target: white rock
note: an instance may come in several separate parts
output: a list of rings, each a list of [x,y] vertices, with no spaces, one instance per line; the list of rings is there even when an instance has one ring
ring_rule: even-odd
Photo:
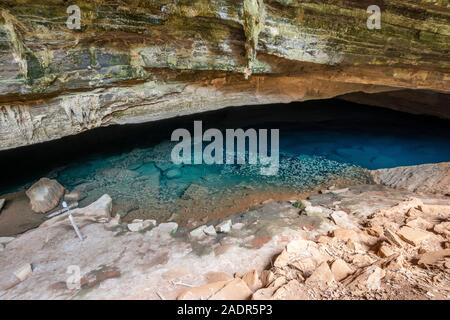
[[[216,236],[217,234],[215,229],[214,226],[209,226],[207,227],[203,230],[206,235],[212,236]]]
[[[21,282],[27,279],[32,273],[32,268],[31,264],[25,264],[22,266],[14,272],[14,274]]]
[[[159,232],[170,234],[172,234],[176,232],[178,228],[178,224],[174,222],[169,222],[167,223],[162,223],[157,226],[154,230],[158,229],[156,230]]]
[[[198,227],[190,232],[190,236],[193,238],[201,238],[205,236],[205,229],[208,228],[204,225]]]
[[[134,232],[138,232],[142,230],[143,228],[143,222],[134,222],[129,224],[128,223],[127,227],[129,231]]]
[[[225,221],[216,226],[216,231],[220,233],[229,233],[231,230],[232,225],[232,221],[230,220],[226,220],[228,221]]]
[[[5,199],[0,199],[0,213],[3,208],[6,201]]]
[[[144,230],[152,226],[156,226],[156,221],[154,220],[150,220],[138,221],[134,220],[133,222],[127,225],[128,229],[132,232],[139,232]]]

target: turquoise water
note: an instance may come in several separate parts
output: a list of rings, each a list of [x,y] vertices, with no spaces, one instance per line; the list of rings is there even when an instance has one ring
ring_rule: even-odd
[[[7,191],[25,188],[38,178],[44,176],[56,179],[68,189],[80,191],[83,197],[81,205],[88,204],[107,192],[114,200],[115,212],[124,216],[131,213],[135,216],[145,215],[150,212],[168,215],[178,213],[187,207],[197,206],[207,210],[225,198],[247,193],[271,190],[292,190],[298,192],[316,187],[333,179],[350,179],[356,183],[368,181],[366,169],[388,168],[398,166],[450,161],[450,130],[447,122],[431,118],[411,116],[379,109],[349,106],[341,106],[337,109],[327,105],[323,106],[304,107],[300,104],[267,108],[254,108],[229,110],[162,123],[130,128],[114,128],[92,133],[85,137],[76,137],[47,145],[41,145],[38,149],[22,150],[15,154],[4,154],[2,167],[14,164],[17,168],[23,160],[23,177],[15,177],[2,186]],[[193,120],[203,120],[205,126],[222,128],[245,127],[280,129],[280,168],[277,176],[264,176],[259,173],[259,165],[174,165],[169,158],[173,145],[169,140],[173,128],[186,128],[192,131]]]

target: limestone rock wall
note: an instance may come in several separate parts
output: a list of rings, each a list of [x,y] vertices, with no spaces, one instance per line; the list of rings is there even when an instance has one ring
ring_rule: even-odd
[[[305,1],[283,0],[154,0],[150,1],[130,0],[81,0],[73,2],[81,8],[81,30],[71,30],[66,26],[68,2],[61,0],[1,0],[0,5],[0,150],[47,141],[102,126],[114,124],[143,122],[231,106],[323,99],[354,92],[376,93],[404,89],[423,89],[450,93],[450,5],[448,1],[428,0],[379,0],[369,1],[353,0]],[[382,11],[382,30],[369,30],[366,25],[368,15],[367,6],[378,4]],[[450,117],[444,105],[438,115]]]

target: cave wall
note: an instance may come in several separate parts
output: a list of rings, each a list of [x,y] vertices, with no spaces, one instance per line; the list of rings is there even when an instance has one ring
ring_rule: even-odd
[[[205,0],[183,1],[156,0],[152,1],[134,0],[82,0],[71,3],[61,0],[1,0],[0,5],[0,150],[18,147],[55,139],[94,128],[113,124],[138,123],[232,106],[298,101],[328,98],[359,92],[369,93],[396,92],[400,89],[417,89],[450,93],[450,5],[448,1],[433,0],[405,1],[396,0],[368,1],[354,0],[304,1],[282,0]],[[368,16],[367,7],[373,4],[379,5],[382,11],[382,30],[369,30],[366,25]],[[81,10],[81,31],[67,28],[67,6],[77,4]],[[438,116],[450,118],[449,106],[439,104]],[[418,106],[413,112],[426,113],[430,108]]]

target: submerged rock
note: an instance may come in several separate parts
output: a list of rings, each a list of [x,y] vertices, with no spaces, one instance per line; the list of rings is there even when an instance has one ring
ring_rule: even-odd
[[[52,180],[47,178],[42,178],[26,191],[26,194],[30,200],[31,207],[34,212],[39,213],[44,213],[48,212],[56,207],[59,203],[64,193],[64,187],[57,182],[56,180]]]

